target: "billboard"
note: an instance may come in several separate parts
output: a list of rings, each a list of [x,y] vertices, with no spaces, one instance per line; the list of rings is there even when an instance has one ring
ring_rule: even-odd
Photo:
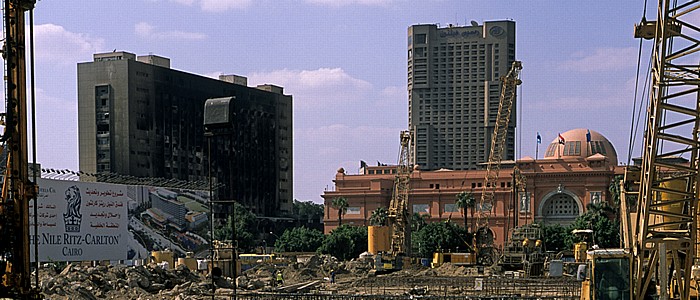
[[[39,261],[79,261],[102,260],[125,260],[127,255],[128,202],[126,186],[111,184],[43,179],[38,180],[39,190],[37,203],[38,219],[38,234],[32,234],[30,247],[34,247],[35,243],[39,245]],[[34,229],[34,205],[33,200],[30,204],[30,228]],[[32,249],[32,261],[36,260]]]
[[[184,256],[188,251],[203,257],[208,253],[209,245],[205,237],[209,236],[209,195],[208,191],[134,185],[123,185],[107,183],[39,179],[38,210],[38,233],[31,238],[31,255],[34,262],[34,243],[38,244],[40,261],[57,261],[142,260],[149,258],[153,250],[172,250],[179,256]],[[34,232],[33,202],[30,202],[30,231]]]

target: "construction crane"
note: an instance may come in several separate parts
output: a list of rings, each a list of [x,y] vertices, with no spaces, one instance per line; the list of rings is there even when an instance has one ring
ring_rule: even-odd
[[[697,64],[700,59],[700,28],[693,24],[700,13],[700,0],[682,1],[658,0],[657,21],[648,21],[644,18],[635,27],[635,37],[653,40],[650,99],[648,106],[641,166],[626,168],[625,180],[621,183],[623,220],[623,238],[625,249],[592,250],[588,252],[589,276],[582,286],[581,299],[614,299],[609,296],[613,294],[619,299],[642,299],[655,294],[661,299],[697,299],[697,284],[698,256],[698,203],[700,144],[700,71]],[[628,210],[628,204],[632,204],[636,197],[636,210]],[[629,211],[635,211],[632,217],[626,216]]]
[[[514,61],[509,71],[505,76],[501,77],[502,84],[498,112],[491,141],[490,153],[480,202],[478,209],[479,212],[477,220],[478,227],[476,233],[477,259],[478,263],[484,265],[490,265],[494,263],[496,259],[493,246],[494,242],[493,234],[489,226],[489,222],[493,206],[495,196],[495,192],[503,155],[505,143],[513,105],[516,95],[516,88],[521,82],[519,76],[522,66],[521,61]]]
[[[409,160],[411,156],[410,150],[411,136],[410,131],[401,131],[400,137],[401,148],[397,168],[393,192],[388,211],[387,218],[391,231],[391,242],[390,253],[379,253],[375,258],[375,271],[379,274],[403,269],[404,259],[410,257],[411,243],[410,239],[411,235],[411,229],[409,224],[410,218],[408,210],[409,184],[412,170]]]
[[[30,249],[29,201],[36,196],[36,185],[29,181],[28,170],[27,131],[27,97],[25,49],[25,12],[33,10],[36,0],[5,0],[3,8],[4,28],[4,40],[2,55],[5,61],[5,78],[6,112],[4,116],[5,129],[0,141],[4,143],[4,149],[7,153],[7,167],[4,174],[0,204],[0,235],[2,239],[0,246],[0,275],[2,279],[0,286],[0,298],[27,299],[40,299],[39,291],[31,287]]]
[[[700,117],[699,97],[700,73],[698,66],[700,59],[700,29],[693,24],[700,12],[700,1],[680,1],[658,0],[658,21],[644,21],[635,28],[635,37],[650,38],[653,31],[652,79],[640,177],[636,240],[633,248],[634,258],[634,295],[636,299],[649,293],[651,278],[658,278],[659,292],[662,298],[674,289],[669,288],[671,281],[677,282],[677,291],[680,299],[690,299],[690,272],[697,258],[698,242],[698,192],[700,177],[698,173]],[[673,159],[679,157],[688,161]]]

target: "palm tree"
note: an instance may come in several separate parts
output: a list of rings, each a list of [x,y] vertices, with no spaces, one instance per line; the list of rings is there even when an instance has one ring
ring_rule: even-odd
[[[344,197],[335,197],[337,198],[333,198],[331,205],[334,208],[338,210],[338,219],[339,221],[338,226],[342,225],[342,217],[347,211],[349,205],[347,199]]]
[[[467,230],[467,220],[466,209],[470,207],[473,217],[473,209],[476,203],[474,196],[471,192],[464,191],[456,195],[456,199],[455,204],[459,210],[461,209],[464,220],[464,226]]]
[[[611,215],[615,215],[615,209],[612,207],[606,202],[601,202],[597,203],[589,203],[586,205],[586,209],[588,213],[589,213],[595,217],[603,217],[610,218]]]
[[[622,175],[617,175],[615,176],[614,176],[609,185],[608,189],[611,195],[612,200],[613,204],[615,207],[619,207],[621,198],[620,197],[621,192],[620,185],[620,181],[623,180],[624,176]]]
[[[414,232],[418,231],[426,225],[427,225],[427,220],[430,216],[427,214],[421,214],[417,212],[414,212],[411,216],[410,225],[411,223],[411,231]]]
[[[385,226],[387,221],[388,213],[387,209],[383,207],[380,207],[376,209],[371,213],[369,220],[371,226]]]

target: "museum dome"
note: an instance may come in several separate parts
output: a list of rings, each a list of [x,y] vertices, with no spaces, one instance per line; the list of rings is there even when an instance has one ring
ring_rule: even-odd
[[[561,134],[564,144],[560,143],[560,139],[557,135],[546,150],[544,158],[554,159],[561,158],[586,158],[594,155],[598,153],[605,156],[613,163],[617,163],[617,153],[611,142],[601,134],[595,131],[581,128],[567,131]],[[590,143],[587,136],[590,131]]]

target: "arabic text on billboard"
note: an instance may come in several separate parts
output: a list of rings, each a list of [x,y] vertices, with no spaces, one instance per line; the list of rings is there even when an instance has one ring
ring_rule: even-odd
[[[102,260],[122,260],[126,258],[127,248],[127,227],[128,221],[126,187],[122,185],[97,183],[40,179],[39,183],[38,208],[38,234],[32,236],[31,242],[39,244],[39,255],[40,261],[79,261]],[[33,201],[30,205],[30,226],[33,227]],[[35,252],[31,251],[32,257]]]

